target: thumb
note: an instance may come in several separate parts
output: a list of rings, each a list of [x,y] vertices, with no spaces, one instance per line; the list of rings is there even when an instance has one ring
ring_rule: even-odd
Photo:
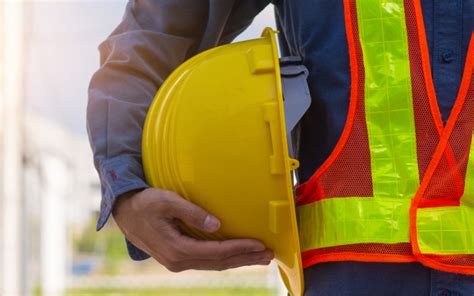
[[[188,226],[207,232],[213,232],[217,231],[220,227],[220,221],[215,217],[200,207],[187,200],[179,195],[175,194],[175,199],[173,202],[174,205],[171,215],[185,223]]]

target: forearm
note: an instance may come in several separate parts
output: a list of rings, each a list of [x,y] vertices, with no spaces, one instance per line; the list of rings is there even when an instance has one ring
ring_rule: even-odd
[[[101,55],[101,68],[93,75],[89,88],[89,100],[87,114],[88,131],[94,155],[94,163],[101,179],[102,195],[101,211],[98,226],[98,230],[105,224],[117,197],[128,191],[147,187],[144,177],[141,156],[141,141],[142,129],[147,110],[158,88],[171,71],[186,59],[195,41],[191,32],[200,30],[195,26],[187,33],[175,26],[167,25],[175,29],[166,29],[166,21],[156,22],[147,21],[164,6],[152,1],[142,1],[142,7],[130,2],[127,6],[123,21],[111,35],[99,47]]]

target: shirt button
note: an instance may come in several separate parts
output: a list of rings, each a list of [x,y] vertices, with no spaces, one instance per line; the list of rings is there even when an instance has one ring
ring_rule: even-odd
[[[441,58],[442,62],[447,63],[451,63],[454,59],[454,53],[450,50],[444,50],[441,54]]]

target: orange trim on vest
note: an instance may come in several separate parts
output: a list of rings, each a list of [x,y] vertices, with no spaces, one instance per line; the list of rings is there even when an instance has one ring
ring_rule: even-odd
[[[326,160],[316,171],[306,183],[298,186],[297,190],[299,194],[300,198],[297,197],[296,201],[297,205],[306,204],[311,202],[308,198],[308,188],[305,188],[307,184],[311,184],[321,176],[334,162],[339,155],[346,144],[353,126],[356,111],[359,92],[358,80],[359,78],[358,59],[355,50],[355,42],[353,32],[350,8],[347,4],[348,0],[344,0],[344,15],[346,30],[346,35],[349,49],[350,67],[351,81],[349,105],[348,113],[345,125],[341,135],[334,149]]]
[[[472,33],[462,80],[457,99],[449,117],[446,127],[443,132],[441,139],[433,156],[433,159],[430,164],[415,197],[412,202],[412,205],[410,209],[410,236],[412,243],[413,253],[417,260],[423,263],[424,265],[444,271],[470,274],[474,274],[474,266],[456,266],[445,264],[430,258],[425,255],[421,254],[418,242],[416,224],[417,214],[417,210],[423,196],[430,182],[437,167],[447,148],[449,139],[453,131],[456,122],[461,111],[467,96],[469,88],[474,86],[471,85],[472,79],[472,73],[474,65],[474,33]],[[417,11],[421,9],[417,0],[416,2],[418,5]]]
[[[417,23],[418,33],[418,39],[420,44],[420,48],[422,60],[422,66],[428,95],[432,114],[435,121],[436,126],[441,136],[444,127],[440,111],[438,105],[434,86],[431,71],[430,64],[430,60],[425,30],[424,21],[420,4],[419,0],[412,1],[414,8]]]
[[[389,263],[402,262],[416,262],[416,258],[412,255],[401,255],[388,252],[383,253],[381,252],[365,253],[346,250],[350,248],[354,249],[371,248],[380,248],[383,244],[359,244],[357,245],[352,245],[319,249],[302,252],[303,266],[305,268],[318,263],[337,261],[347,261],[370,262],[385,262]],[[411,248],[409,244],[401,243],[403,244],[390,245],[391,247],[400,249],[409,249]],[[335,249],[339,249],[341,251],[332,251]]]
[[[344,0],[344,15],[346,30],[346,36],[348,44],[350,65],[351,80],[351,84],[348,113],[345,125],[340,137],[334,149],[326,160],[304,184],[297,185],[296,191],[297,195],[296,202],[297,206],[311,203],[320,199],[319,196],[328,196],[323,188],[319,186],[317,181],[326,173],[340,156],[347,144],[353,130],[360,101],[364,91],[359,84],[359,80],[364,78],[364,72],[362,58],[358,56],[356,48],[361,48],[358,38],[357,25],[354,29],[353,21],[351,14],[351,9],[355,10],[355,2],[353,8],[351,8],[351,2]],[[353,17],[357,18],[356,13]],[[365,118],[365,114],[362,110],[363,115]]]
[[[364,262],[401,263],[417,262],[417,260],[414,256],[410,255],[390,255],[379,253],[381,254],[369,254],[353,252],[342,252],[338,253],[332,253],[321,255],[312,256],[307,259],[303,259],[303,268],[306,268],[316,264],[327,262],[345,261]]]
[[[440,136],[443,134],[444,126],[438,104],[431,71],[429,51],[426,38],[426,33],[420,0],[409,0],[413,3],[416,19],[419,44],[420,45],[421,59],[425,82],[430,104],[431,112]],[[428,207],[445,206],[454,206],[459,205],[459,199],[457,201],[439,204],[435,200],[424,204]],[[456,161],[453,153],[451,147],[449,147],[447,159],[452,169],[457,171]],[[458,177],[455,182],[459,185],[464,183],[461,174],[457,173]]]
[[[359,79],[360,71],[364,71],[364,69],[359,69],[359,63],[363,57],[361,52],[359,57],[357,53],[357,48],[361,49],[357,28],[354,28],[353,23],[357,23],[357,18],[355,1],[348,0],[344,0],[345,24],[349,51],[351,75],[351,89],[350,106],[347,121],[340,139],[337,144],[334,150],[329,157],[307,182],[298,188],[299,193],[303,197],[296,200],[298,205],[308,204],[317,200],[311,196],[310,191],[319,189],[312,186],[330,167],[337,158],[346,144],[352,129],[357,108],[360,93],[359,84]],[[381,262],[393,263],[396,262],[415,262],[416,258],[411,254],[406,255],[394,254],[387,254],[387,252],[381,252],[366,253],[346,251],[333,251],[329,253],[321,254],[319,249],[315,250],[309,250],[302,253],[303,268],[311,266],[318,263],[337,261]],[[369,247],[379,244],[366,244]],[[410,252],[409,245],[407,252]],[[333,249],[338,249],[338,246]]]

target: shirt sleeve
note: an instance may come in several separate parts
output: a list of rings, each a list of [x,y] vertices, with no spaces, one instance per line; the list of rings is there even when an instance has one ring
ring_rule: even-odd
[[[251,23],[253,19],[270,1],[264,0],[133,0],[128,2],[124,16],[121,22],[108,38],[99,46],[100,56],[100,67],[93,76],[89,86],[87,114],[87,129],[94,157],[94,164],[100,177],[102,197],[97,229],[101,229],[108,219],[117,197],[129,191],[148,187],[143,174],[141,147],[142,131],[147,111],[156,92],[162,83],[171,72],[188,58],[206,49],[230,42]],[[129,253],[132,258],[137,260],[146,259],[148,255],[127,242]]]

